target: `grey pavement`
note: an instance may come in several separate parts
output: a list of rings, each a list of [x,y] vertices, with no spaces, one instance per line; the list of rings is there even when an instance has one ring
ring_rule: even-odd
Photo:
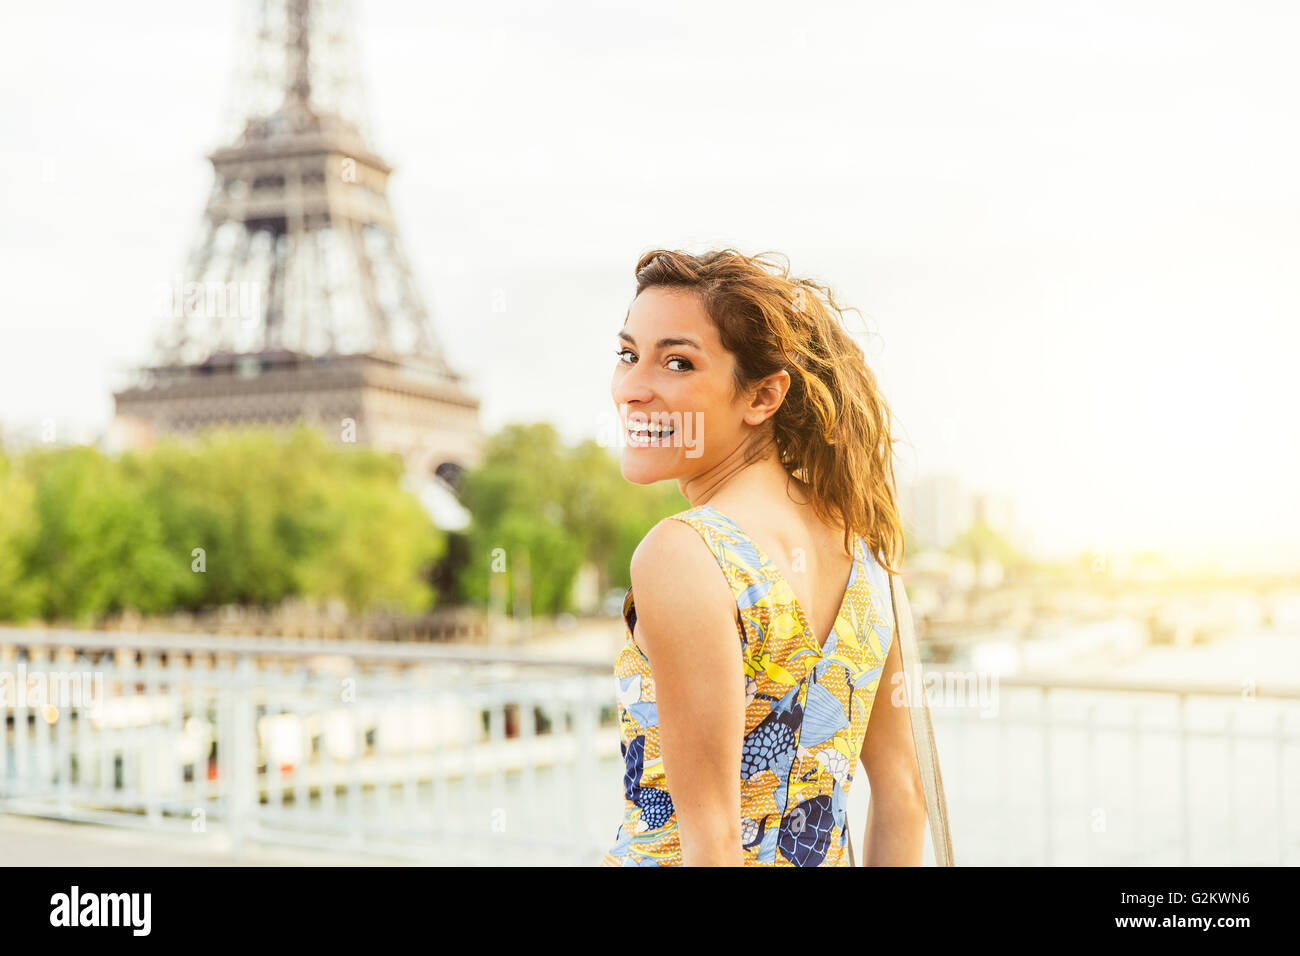
[[[100,824],[70,822],[0,813],[0,866],[166,866],[170,867],[392,865],[392,861],[376,858],[355,856],[337,852],[305,849],[249,846],[241,856],[233,853],[226,838],[218,834],[166,834]]]

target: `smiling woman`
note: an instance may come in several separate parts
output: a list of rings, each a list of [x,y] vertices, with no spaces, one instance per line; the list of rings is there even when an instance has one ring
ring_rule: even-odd
[[[621,473],[636,484],[675,480],[692,507],[651,528],[633,556],[625,604],[626,642],[615,663],[625,774],[625,815],[602,865],[848,866],[847,796],[859,761],[871,782],[871,807],[864,848],[868,863],[919,864],[926,810],[907,706],[876,690],[900,671],[888,575],[902,557],[903,541],[895,494],[888,408],[828,288],[791,275],[772,258],[725,250],[699,255],[659,250],[643,255],[636,267],[637,291],[619,335],[611,393],[626,427]]]

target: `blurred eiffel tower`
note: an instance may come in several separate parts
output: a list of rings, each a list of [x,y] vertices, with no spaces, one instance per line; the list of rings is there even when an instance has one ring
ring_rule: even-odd
[[[386,192],[391,167],[367,147],[347,0],[258,0],[249,69],[237,85],[246,103],[243,130],[234,143],[209,155],[215,175],[199,235],[183,274],[167,287],[159,310],[165,312],[151,364],[134,370],[130,387],[115,392],[114,443],[120,447],[146,447],[162,434],[188,434],[213,425],[313,423],[340,442],[354,441],[398,453],[417,482],[436,476],[455,490],[462,471],[477,464],[480,456],[479,404],[444,358],[403,251]]]

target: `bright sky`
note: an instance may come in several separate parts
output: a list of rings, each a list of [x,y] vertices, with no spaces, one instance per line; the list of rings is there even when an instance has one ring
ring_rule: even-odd
[[[615,333],[630,298],[635,258],[651,247],[780,249],[866,314],[868,353],[909,443],[903,474],[953,471],[971,485],[1011,495],[1042,548],[1153,548],[1255,561],[1270,555],[1300,564],[1298,310],[1300,8],[1281,0],[859,3],[544,2],[521,0],[459,5],[371,0],[361,5],[359,42],[377,149],[397,167],[390,192],[409,254],[447,350],[484,396],[484,424],[550,419],[572,440],[595,434],[608,413]],[[0,319],[0,417],[12,426],[46,419],[96,429],[109,421],[115,373],[144,357],[154,329],[153,290],[179,269],[199,220],[233,70],[235,3],[51,2],[10,6],[0,36],[1,249],[8,305]]]

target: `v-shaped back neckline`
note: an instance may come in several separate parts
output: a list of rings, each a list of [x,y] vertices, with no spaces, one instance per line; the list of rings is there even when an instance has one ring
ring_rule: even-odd
[[[705,504],[690,510],[708,510],[724,521],[745,538],[756,554],[762,567],[770,565],[790,593],[792,604],[803,626],[803,635],[819,653],[823,653],[837,637],[836,627],[844,616],[853,589],[861,569],[861,538],[855,535],[853,560],[848,581],[829,634],[824,642],[819,642],[810,620],[792,586],[778,565],[768,557],[752,536],[728,516],[719,511],[713,505]]]

